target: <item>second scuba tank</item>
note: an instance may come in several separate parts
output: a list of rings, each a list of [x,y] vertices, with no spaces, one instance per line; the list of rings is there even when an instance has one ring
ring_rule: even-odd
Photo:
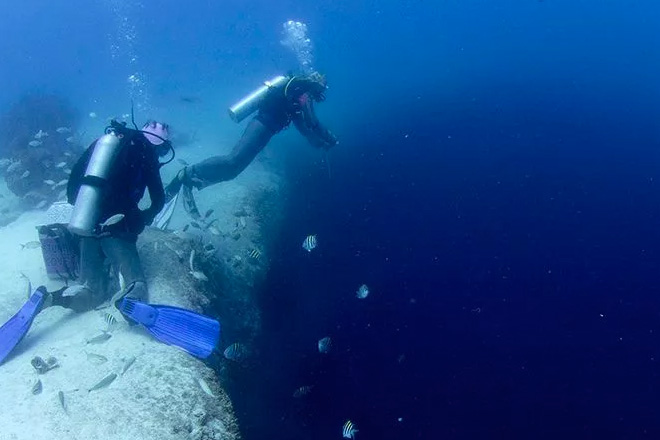
[[[285,76],[279,75],[268,81],[265,81],[262,86],[255,90],[251,93],[229,108],[229,114],[232,120],[239,123],[258,109],[263,100],[271,89],[284,86],[289,79]]]
[[[93,236],[98,225],[101,214],[100,210],[104,189],[109,173],[120,150],[120,139],[114,132],[110,132],[97,140],[83,178],[82,183],[77,195],[73,211],[68,226],[69,231],[80,236]]]

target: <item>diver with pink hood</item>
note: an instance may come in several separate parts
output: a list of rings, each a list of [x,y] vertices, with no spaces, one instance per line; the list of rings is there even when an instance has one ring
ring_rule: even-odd
[[[94,141],[82,155],[72,169],[67,188],[67,199],[74,207],[72,216],[68,226],[69,231],[80,240],[80,267],[79,280],[81,288],[76,290],[75,295],[55,296],[63,306],[81,311],[96,307],[107,299],[109,279],[104,268],[105,259],[121,273],[126,285],[136,283],[131,295],[143,300],[147,300],[147,286],[136,246],[137,237],[162,209],[165,201],[164,189],[160,174],[160,159],[173,150],[169,138],[168,125],[160,122],[148,121],[141,130],[128,128],[124,123],[112,121],[104,136]],[[149,191],[151,206],[142,211],[137,205],[144,195],[145,189]]]

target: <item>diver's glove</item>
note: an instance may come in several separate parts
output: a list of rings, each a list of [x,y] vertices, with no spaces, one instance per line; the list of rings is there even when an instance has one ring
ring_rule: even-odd
[[[196,177],[192,166],[186,166],[180,170],[165,188],[165,199],[167,203],[178,194],[182,186],[190,188],[194,187],[200,191],[205,186],[203,180]]]
[[[259,110],[258,119],[275,133],[287,127],[301,110],[301,101],[304,101],[303,94],[317,102],[325,101],[325,97],[324,93],[327,88],[327,84],[324,76],[315,72],[309,75],[291,76],[288,82],[283,86],[271,89],[261,104]]]

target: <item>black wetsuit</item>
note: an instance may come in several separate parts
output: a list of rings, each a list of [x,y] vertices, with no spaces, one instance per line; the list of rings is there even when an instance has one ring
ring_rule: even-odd
[[[291,87],[287,96],[283,90],[275,90],[269,95],[261,106],[258,113],[248,124],[240,139],[229,154],[221,156],[213,156],[187,168],[168,184],[166,191],[168,201],[177,194],[182,185],[193,186],[200,189],[213,184],[233,179],[243,171],[265,147],[273,136],[293,122],[296,127],[308,140],[315,147],[328,149],[337,144],[337,140],[330,131],[323,127],[316,116],[313,106],[314,101],[306,91],[307,83],[303,80]]]
[[[138,131],[134,135],[122,138],[122,148],[112,167],[103,191],[100,222],[104,221],[115,214],[124,214],[124,218],[117,223],[104,229],[109,234],[101,237],[80,237],[80,282],[85,288],[74,296],[63,296],[64,289],[53,293],[53,304],[63,306],[78,311],[88,310],[101,304],[109,294],[108,277],[104,265],[105,260],[109,260],[113,268],[122,275],[127,286],[135,282],[131,296],[145,301],[148,295],[146,281],[136,247],[137,237],[163,208],[165,196],[162,181],[160,177],[158,156],[154,148]],[[74,203],[83,180],[84,175],[96,143],[95,141],[85,152],[73,167],[67,189],[68,203]],[[138,204],[146,189],[150,191],[151,205],[147,210],[140,210]]]
[[[150,224],[163,207],[165,200],[163,184],[160,176],[158,156],[155,150],[139,132],[133,139],[127,138],[122,139],[123,147],[116,160],[107,181],[107,185],[103,189],[104,195],[99,222],[103,222],[109,217],[120,213],[125,215],[124,219],[107,230],[119,238],[135,240],[147,224]],[[96,143],[94,141],[79,159],[72,169],[67,188],[68,203],[74,204],[83,177]],[[138,208],[138,203],[144,194],[145,188],[149,190],[151,204],[149,208],[143,211]]]

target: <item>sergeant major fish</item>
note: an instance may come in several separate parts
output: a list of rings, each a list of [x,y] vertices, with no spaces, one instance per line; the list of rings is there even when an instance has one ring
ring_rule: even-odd
[[[223,353],[224,357],[229,360],[237,362],[243,360],[246,354],[246,351],[242,344],[237,342],[232,344],[225,349]]]
[[[302,247],[309,252],[310,252],[317,247],[317,240],[316,235],[308,235],[303,242]]]
[[[369,289],[367,285],[365,284],[364,284],[360,286],[356,293],[357,298],[360,299],[365,299],[369,294]]]
[[[355,439],[355,435],[358,431],[353,423],[349,420],[347,420],[343,426],[342,432],[343,438],[354,439]]]

